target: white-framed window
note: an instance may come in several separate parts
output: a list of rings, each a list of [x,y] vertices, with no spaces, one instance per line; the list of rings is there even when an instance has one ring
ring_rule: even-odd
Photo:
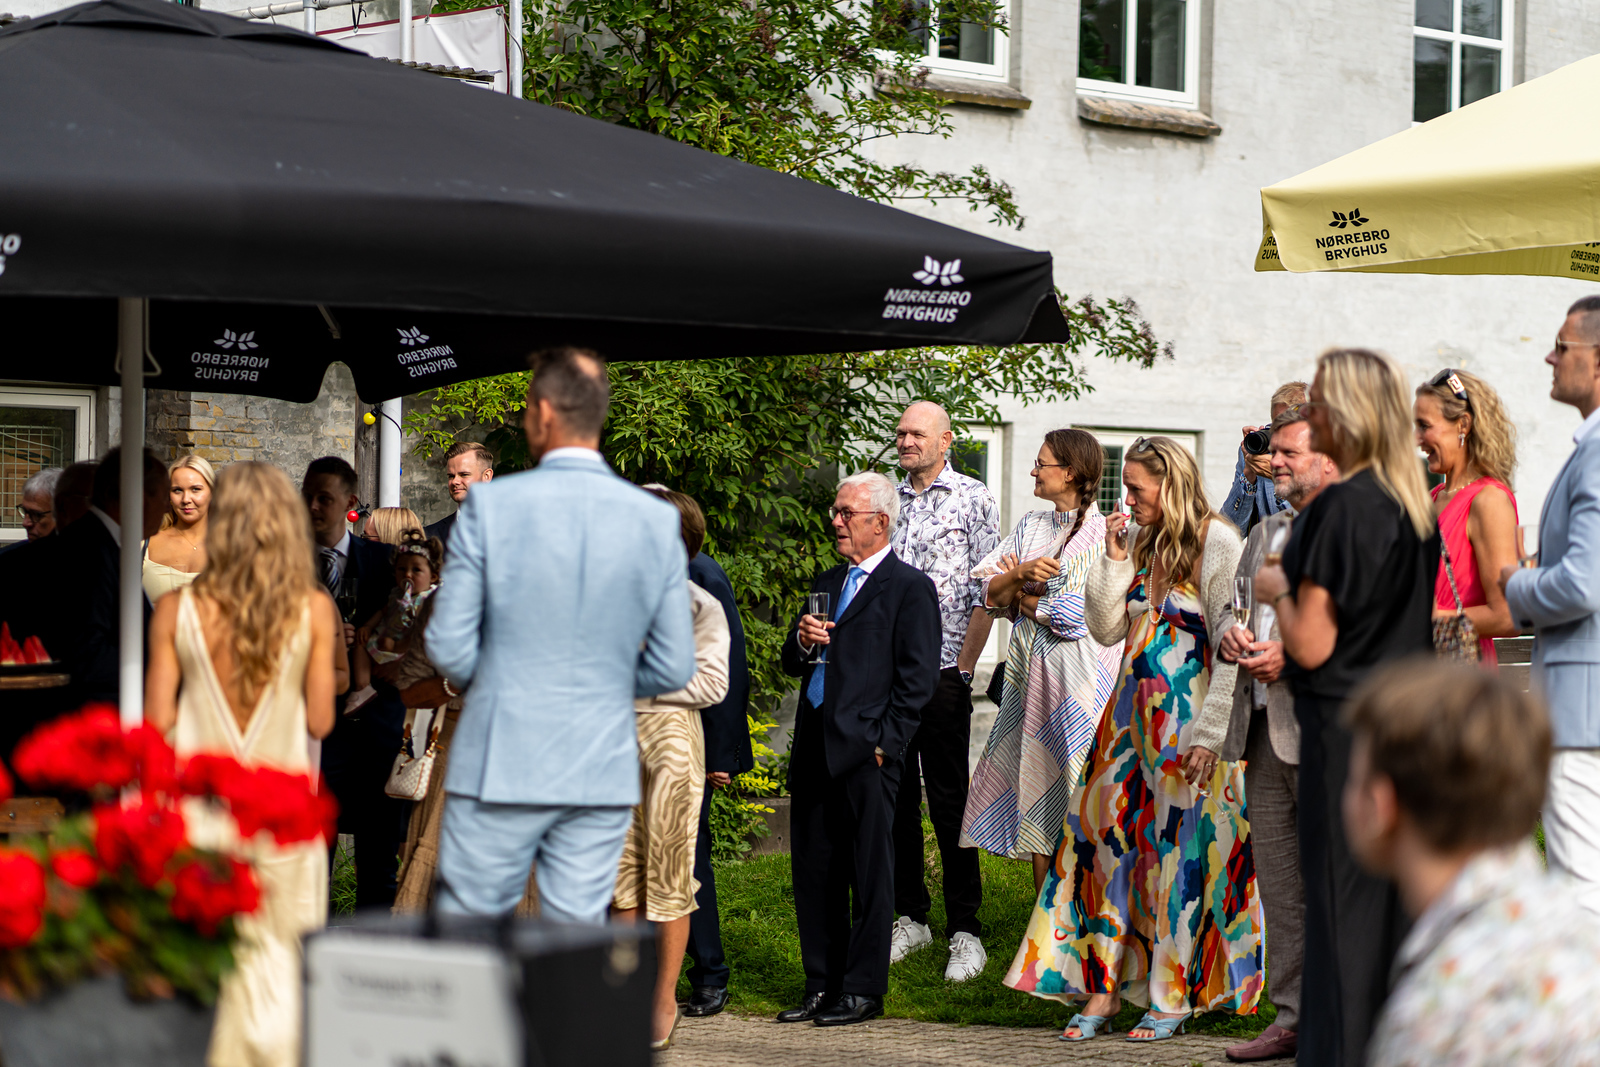
[[[1200,55],[1200,0],[1079,0],[1079,63],[1077,87],[1080,92],[1150,102],[1163,102],[1191,108],[1197,108]]]
[[[939,0],[915,0],[906,8],[912,12],[906,24],[908,35],[922,46],[925,64],[931,71],[980,80],[1009,81],[1009,36],[999,29],[961,21],[957,18],[942,18],[939,13]],[[1001,4],[1001,14],[1007,13],[1009,4]]]
[[[62,467],[90,456],[93,421],[93,392],[86,390],[0,387],[0,543],[11,543],[25,537],[19,508],[23,484],[37,471],[51,467]]]
[[[1004,427],[971,425],[953,443],[949,458],[956,470],[983,482],[989,489],[1000,511],[1001,517],[1000,537],[1004,538],[1011,530],[1007,523],[1004,489]],[[1004,650],[1009,639],[1009,625],[1000,619],[991,628],[988,639],[978,661],[980,665],[993,666],[1004,658]]]
[[[1122,484],[1123,460],[1127,451],[1139,437],[1162,436],[1172,438],[1184,446],[1198,459],[1200,444],[1200,433],[1191,431],[1157,430],[1130,430],[1082,426],[1081,428],[1093,434],[1105,450],[1106,459],[1096,500],[1098,508],[1103,515],[1119,509],[1126,494]]]
[[[1414,31],[1414,122],[1424,122],[1513,86],[1513,0],[1415,0]]]

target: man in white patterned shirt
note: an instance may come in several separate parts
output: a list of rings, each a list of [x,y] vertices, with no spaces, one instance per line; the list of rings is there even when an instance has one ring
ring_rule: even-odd
[[[941,858],[950,955],[945,978],[961,982],[981,972],[986,962],[977,912],[983,898],[977,850],[958,845],[968,793],[972,671],[987,639],[992,621],[983,608],[981,582],[970,577],[972,570],[999,541],[999,510],[985,484],[956,471],[946,459],[953,439],[949,415],[937,403],[917,402],[907,408],[896,429],[896,447],[905,478],[899,485],[900,516],[890,542],[897,557],[931,577],[938,593],[942,633],[939,685],[908,748],[894,820],[896,918],[891,939],[891,963],[932,942],[928,921],[931,898],[925,883],[921,801],[924,787]]]

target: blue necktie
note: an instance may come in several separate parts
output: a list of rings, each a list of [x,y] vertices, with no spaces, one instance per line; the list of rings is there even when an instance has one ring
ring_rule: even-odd
[[[833,616],[834,620],[841,619],[866,573],[861,567],[853,566],[849,571],[841,595],[839,605]],[[806,696],[812,707],[821,709],[823,701],[825,664],[817,664],[814,669],[806,691]]]

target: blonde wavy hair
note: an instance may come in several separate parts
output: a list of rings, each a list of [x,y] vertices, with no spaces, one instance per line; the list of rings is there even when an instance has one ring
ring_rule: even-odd
[[[1406,394],[1404,377],[1391,360],[1368,349],[1329,349],[1318,358],[1317,369],[1334,439],[1341,453],[1340,466],[1344,480],[1369,467],[1378,483],[1406,512],[1419,538],[1427,539],[1434,530],[1432,507],[1412,429],[1412,406]]]
[[[215,491],[216,473],[211,463],[203,457],[196,454],[191,453],[183,456],[168,465],[169,485],[171,477],[177,470],[186,468],[195,470],[200,476],[210,490]],[[175,525],[175,517],[170,505],[162,518],[160,529],[165,530]]]
[[[1125,455],[1124,464],[1138,464],[1161,482],[1159,493],[1162,516],[1159,526],[1142,528],[1133,554],[1137,570],[1147,567],[1152,556],[1160,560],[1169,584],[1194,576],[1203,551],[1207,522],[1218,517],[1207,501],[1198,465],[1189,451],[1172,438],[1158,436],[1138,439]]]
[[[390,545],[400,545],[404,531],[411,529],[422,530],[423,524],[412,509],[401,507],[380,507],[372,510],[363,529],[363,536],[370,534],[375,535],[380,542]]]
[[[1469,462],[1485,475],[1512,487],[1512,474],[1516,465],[1516,428],[1507,415],[1498,394],[1486,381],[1464,370],[1452,369],[1463,385],[1468,398],[1464,401],[1452,391],[1447,381],[1436,385],[1425,383],[1415,390],[1416,397],[1431,396],[1438,402],[1444,418],[1456,424],[1459,432],[1465,436],[1465,446]]]
[[[230,465],[216,481],[206,537],[207,566],[191,586],[197,595],[211,600],[233,628],[232,640],[243,704],[252,707],[272,677],[291,634],[300,622],[300,606],[320,585],[313,564],[315,553],[309,517],[300,496],[283,472],[268,464],[244,460]]]

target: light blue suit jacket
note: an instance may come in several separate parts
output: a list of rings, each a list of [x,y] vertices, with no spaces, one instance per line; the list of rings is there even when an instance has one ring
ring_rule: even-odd
[[[1507,584],[1506,597],[1513,616],[1522,625],[1536,627],[1532,678],[1549,703],[1556,748],[1600,748],[1600,433],[1592,433],[1575,448],[1546,497],[1540,525],[1540,567],[1518,571]]]
[[[596,452],[592,459],[569,454],[548,459],[535,469],[474,486],[458,516],[426,634],[427,657],[457,688],[468,687],[464,709],[450,748],[445,790],[491,803],[572,806],[632,805],[641,797],[633,699],[674,691],[687,683],[695,671],[695,647],[679,513],[674,507],[616,476]]]

